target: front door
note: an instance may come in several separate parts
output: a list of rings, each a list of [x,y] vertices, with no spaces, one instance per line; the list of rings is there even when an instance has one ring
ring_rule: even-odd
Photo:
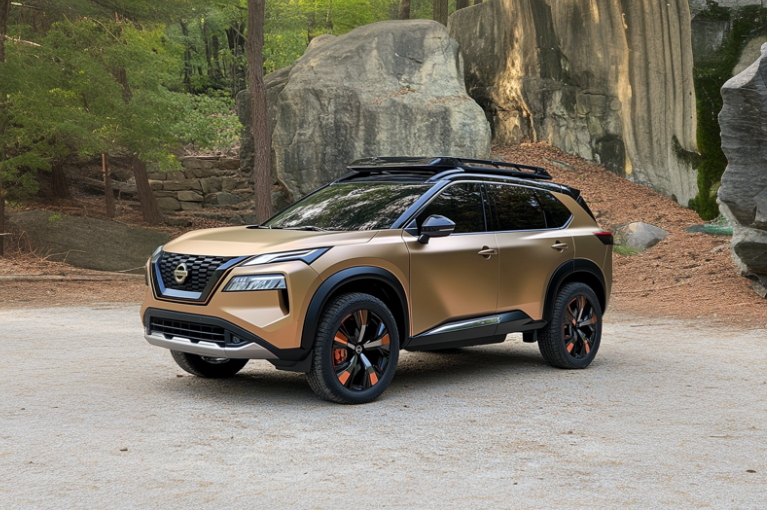
[[[482,184],[465,182],[449,185],[419,213],[416,219],[419,226],[431,215],[443,215],[457,224],[454,233],[444,238],[433,238],[426,244],[419,243],[416,237],[403,232],[403,236],[410,253],[410,290],[414,336],[448,322],[494,314],[497,308],[499,265],[498,247],[495,235],[487,231]]]

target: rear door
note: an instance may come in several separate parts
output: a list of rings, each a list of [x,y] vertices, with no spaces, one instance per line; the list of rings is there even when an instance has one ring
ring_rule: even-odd
[[[420,244],[416,238],[404,232],[403,237],[410,252],[410,290],[412,311],[413,331],[414,336],[445,323],[461,319],[494,314],[497,307],[499,266],[498,247],[494,234],[487,231],[486,206],[481,183],[462,182],[452,184],[447,187],[418,213],[416,220],[419,226],[431,215],[443,215],[457,224],[454,233],[444,238],[432,238],[428,244]]]
[[[485,183],[491,210],[491,227],[496,233],[500,251],[500,265],[498,312],[521,310],[536,321],[542,318],[544,300],[548,283],[556,268],[574,257],[573,239],[564,228],[571,219],[571,212],[549,192],[511,184]]]

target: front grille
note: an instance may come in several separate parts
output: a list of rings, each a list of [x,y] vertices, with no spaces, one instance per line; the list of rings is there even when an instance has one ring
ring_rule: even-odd
[[[163,282],[166,288],[183,291],[202,293],[216,270],[221,266],[233,259],[233,257],[222,257],[191,255],[171,253],[165,252],[162,256],[159,265],[160,274]],[[188,275],[185,281],[181,285],[175,280],[174,272],[181,263],[186,264]]]
[[[150,333],[155,332],[163,334],[169,339],[175,336],[186,338],[196,343],[200,341],[213,342],[218,344],[224,346],[226,342],[226,333],[224,328],[214,325],[195,323],[156,317],[151,317],[149,329]]]

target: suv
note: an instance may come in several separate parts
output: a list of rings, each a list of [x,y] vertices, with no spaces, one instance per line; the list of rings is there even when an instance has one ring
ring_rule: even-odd
[[[147,342],[170,350],[179,367],[199,377],[233,377],[251,359],[266,359],[279,369],[307,373],[309,385],[321,398],[352,405],[372,401],[384,391],[393,378],[400,350],[427,351],[503,342],[509,333],[522,332],[524,342],[537,342],[544,359],[555,367],[573,369],[587,368],[599,349],[603,314],[610,296],[613,235],[601,229],[577,189],[547,182],[552,178],[543,168],[503,162],[444,157],[427,158],[368,158],[351,163],[350,173],[307,196],[260,225],[202,230],[189,233],[157,249],[147,264],[147,293],[141,311]]]

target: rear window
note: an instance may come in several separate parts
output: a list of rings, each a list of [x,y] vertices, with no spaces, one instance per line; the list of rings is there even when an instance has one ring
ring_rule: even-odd
[[[510,185],[486,183],[494,213],[494,231],[538,230],[547,228],[543,210],[536,194],[532,189]]]
[[[554,195],[547,191],[540,190],[537,192],[544,209],[548,229],[549,228],[560,228],[567,224],[572,215],[569,209],[557,199]]]
[[[432,186],[417,183],[345,183],[329,186],[301,200],[265,223],[265,225],[274,228],[288,228],[313,227],[336,231],[352,231],[389,229],[397,219]]]

